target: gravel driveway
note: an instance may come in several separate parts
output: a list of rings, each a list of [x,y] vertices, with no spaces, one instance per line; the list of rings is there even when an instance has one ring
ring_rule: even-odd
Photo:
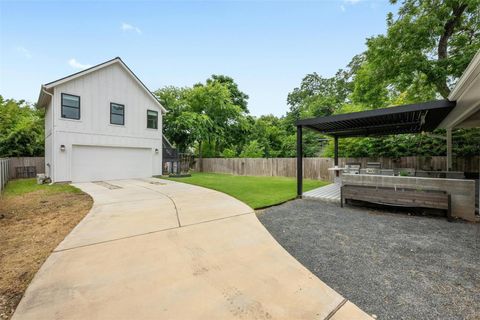
[[[259,214],[259,219],[282,246],[306,267],[334,289],[368,313],[377,315],[379,319],[480,319],[480,226],[462,222],[449,223],[443,218],[412,216],[402,213],[392,213],[356,207],[341,208],[337,205],[311,200],[297,200],[267,209]]]

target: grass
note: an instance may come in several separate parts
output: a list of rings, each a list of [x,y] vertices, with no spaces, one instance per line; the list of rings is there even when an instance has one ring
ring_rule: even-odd
[[[4,192],[4,196],[17,196],[36,191],[43,191],[50,194],[65,193],[82,193],[82,191],[75,187],[67,184],[57,184],[49,185],[47,184],[39,185],[36,183],[36,179],[20,179],[16,180],[13,180],[9,182]]]
[[[37,185],[35,179],[24,179],[20,180],[13,180],[8,183],[0,198],[0,319],[9,319],[13,313],[23,294],[34,275],[52,251],[65,237],[71,230],[86,214],[90,209],[93,202],[91,198],[80,190],[72,186],[64,184],[44,185]]]
[[[191,177],[173,178],[165,178],[169,180],[187,183],[212,189],[223,192],[230,195],[247,204],[254,209],[258,209],[282,203],[286,201],[296,198],[296,178],[278,177],[242,176],[214,173],[193,173]],[[326,185],[330,182],[304,179],[304,191],[306,191]]]

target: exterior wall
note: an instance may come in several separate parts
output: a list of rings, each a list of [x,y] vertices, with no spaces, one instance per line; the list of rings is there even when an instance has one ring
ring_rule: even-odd
[[[354,175],[344,174],[342,177],[342,184],[374,186],[432,190],[439,190],[448,192],[451,196],[452,212],[452,216],[462,218],[469,221],[475,221],[475,180],[449,179],[425,178],[413,177],[391,176],[367,175]]]
[[[47,177],[50,177],[53,181],[53,166],[52,151],[53,137],[54,136],[50,135],[49,136],[45,138],[45,165],[44,172]]]
[[[45,148],[44,152],[45,156],[45,166],[44,173],[53,180],[53,155],[52,151],[53,143],[53,104],[52,106],[53,101],[51,101],[46,108],[45,113],[45,144],[44,148]]]
[[[53,131],[52,156],[50,161],[54,161],[52,180],[56,182],[63,181],[71,181],[72,145],[88,145],[130,147],[143,147],[151,149],[153,154],[152,175],[161,174],[162,168],[162,115],[161,110],[150,95],[118,64],[113,64],[89,74],[56,86],[53,99]],[[80,120],[61,118],[61,93],[65,93],[80,96]],[[121,104],[125,106],[125,125],[110,125],[110,102]],[[147,129],[147,109],[158,111],[158,129]],[[65,151],[60,150],[61,145],[65,145]],[[155,153],[156,148],[159,152]]]

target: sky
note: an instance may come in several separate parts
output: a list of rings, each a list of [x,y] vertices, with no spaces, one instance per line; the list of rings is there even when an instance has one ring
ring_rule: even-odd
[[[256,116],[266,114],[283,115],[289,110],[286,101],[288,93],[298,86],[305,75],[314,72],[326,77],[332,77],[338,69],[345,67],[354,55],[364,51],[366,38],[386,32],[386,14],[397,9],[386,1],[346,0],[328,1],[87,1],[0,1],[0,94],[5,98],[22,99],[36,103],[41,85],[113,58],[119,56],[152,91],[165,86],[189,86],[204,81],[213,74],[230,75],[238,84],[240,89],[249,95],[249,111]]]

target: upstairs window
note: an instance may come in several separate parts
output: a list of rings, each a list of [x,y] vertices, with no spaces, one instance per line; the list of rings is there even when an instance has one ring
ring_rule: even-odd
[[[61,116],[62,118],[79,120],[80,118],[80,97],[78,96],[62,93],[61,96]]]
[[[156,129],[158,129],[158,112],[156,111],[151,110],[147,110],[147,128]]]
[[[124,105],[119,104],[115,103],[110,103],[110,122],[111,124],[120,125],[124,125],[124,115],[125,109]]]

